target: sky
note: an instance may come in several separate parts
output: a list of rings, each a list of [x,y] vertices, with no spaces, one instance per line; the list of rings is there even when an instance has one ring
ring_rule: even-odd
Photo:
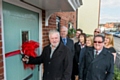
[[[101,0],[100,14],[100,24],[104,24],[108,22],[120,22],[120,0]]]

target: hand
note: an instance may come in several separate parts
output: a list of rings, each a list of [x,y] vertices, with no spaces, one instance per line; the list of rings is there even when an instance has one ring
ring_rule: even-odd
[[[75,75],[75,80],[79,80],[79,79],[78,75]]]
[[[22,55],[22,61],[24,62],[28,62],[29,60],[29,56],[25,55]]]

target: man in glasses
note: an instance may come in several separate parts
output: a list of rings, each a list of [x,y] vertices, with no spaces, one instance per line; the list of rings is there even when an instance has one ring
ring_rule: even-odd
[[[85,55],[82,61],[80,71],[79,79],[82,80],[113,80],[114,68],[114,58],[112,54],[104,48],[104,37],[101,35],[97,35],[95,36],[94,37],[94,47],[90,48],[87,48],[86,53],[85,51]]]
[[[94,36],[100,34],[101,32],[100,28],[96,28],[94,31]]]

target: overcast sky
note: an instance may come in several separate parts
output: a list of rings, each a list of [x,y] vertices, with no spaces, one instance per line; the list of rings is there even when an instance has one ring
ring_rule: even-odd
[[[100,25],[101,23],[112,22],[120,22],[120,0],[101,0],[101,4],[100,15]]]

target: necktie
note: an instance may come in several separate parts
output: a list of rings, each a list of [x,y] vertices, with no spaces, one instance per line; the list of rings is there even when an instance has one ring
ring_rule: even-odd
[[[66,44],[66,39],[64,37],[63,42],[65,46]]]
[[[94,56],[95,59],[98,55],[98,51],[96,49]]]

